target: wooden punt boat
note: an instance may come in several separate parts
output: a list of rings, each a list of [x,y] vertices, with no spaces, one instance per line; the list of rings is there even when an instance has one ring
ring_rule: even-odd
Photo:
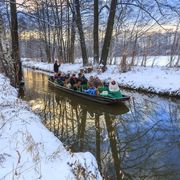
[[[117,104],[128,100],[131,98],[128,96],[124,95],[120,98],[113,98],[101,96],[93,95],[82,92],[77,91],[67,88],[63,86],[62,86],[56,82],[53,81],[49,78],[48,80],[50,84],[56,87],[62,91],[66,92],[72,95],[76,95],[75,96],[83,98],[88,100],[91,101],[103,104]]]

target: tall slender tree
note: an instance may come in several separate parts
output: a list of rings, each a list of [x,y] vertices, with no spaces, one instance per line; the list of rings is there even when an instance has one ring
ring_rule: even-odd
[[[85,67],[88,63],[87,53],[85,40],[83,28],[82,23],[80,9],[80,4],[79,0],[75,0],[76,17],[76,23],[78,30],[80,38],[80,42],[82,55],[83,60],[83,64]]]
[[[75,9],[74,5],[71,9],[72,13],[71,28],[71,36],[70,40],[71,38],[69,53],[69,60],[72,64],[74,61],[74,54],[75,40],[76,32],[75,28],[76,24],[75,19]]]
[[[14,86],[17,87],[19,86],[22,80],[22,66],[20,58],[19,50],[19,46],[18,29],[17,14],[16,1],[17,0],[11,0],[10,3],[11,20],[11,32],[12,48],[12,57],[14,65],[15,75],[15,82]]]
[[[99,1],[98,0],[94,0],[94,29],[93,33],[94,37],[94,63],[97,63],[95,64],[99,63],[99,38],[98,34],[99,24],[99,18],[98,5]]]
[[[3,19],[1,13],[0,14],[0,71],[4,70],[2,71],[5,72],[6,76],[8,76],[8,72],[6,67],[5,69],[5,62],[4,64],[5,58],[5,53],[3,49],[3,44],[4,44],[3,40],[4,32],[3,34],[4,29],[3,24]]]
[[[108,20],[106,31],[106,32],[105,36],[102,50],[100,63],[102,63],[105,67],[107,63],[107,61],[108,55],[111,41],[113,30],[115,16],[117,4],[117,0],[111,0],[111,4],[110,11],[109,15]]]

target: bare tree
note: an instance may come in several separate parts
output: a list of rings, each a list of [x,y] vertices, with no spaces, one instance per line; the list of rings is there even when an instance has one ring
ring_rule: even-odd
[[[80,4],[79,0],[75,0],[76,17],[76,23],[78,30],[80,38],[81,52],[82,52],[83,64],[84,66],[88,65],[88,61],[86,47],[84,33],[82,23],[80,9]]]
[[[99,7],[98,5],[99,1],[98,0],[94,0],[94,29],[93,33],[94,37],[94,63],[98,64],[97,63],[99,62],[99,37],[98,33],[99,27],[99,14],[98,10],[99,12],[98,7]]]
[[[9,72],[8,74],[8,70],[6,66],[7,66],[6,56],[7,52],[6,53],[3,47],[4,43],[5,45],[4,40],[4,38],[3,38],[5,34],[4,35],[4,30],[3,21],[1,13],[0,14],[0,62],[1,72],[5,72],[6,76],[8,76]]]
[[[107,63],[107,61],[108,55],[111,41],[113,29],[115,14],[116,12],[117,0],[112,0],[111,3],[110,11],[107,25],[106,33],[105,35],[104,42],[102,50],[101,58],[100,63],[102,63],[105,67]]]
[[[12,47],[12,58],[14,62],[15,78],[15,82],[14,86],[16,87],[19,86],[22,80],[22,67],[20,58],[19,49],[19,45],[18,30],[17,13],[16,4],[16,0],[11,0],[10,3],[11,19],[11,31]]]

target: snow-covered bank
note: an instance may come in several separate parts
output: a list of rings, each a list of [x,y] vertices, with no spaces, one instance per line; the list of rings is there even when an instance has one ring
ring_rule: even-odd
[[[108,68],[106,72],[99,74],[96,72],[94,72],[86,74],[87,77],[93,76],[97,76],[102,80],[106,81],[110,79],[110,78],[116,80],[119,84],[120,86],[128,88],[133,89],[141,90],[154,93],[167,95],[174,96],[180,96],[180,69],[176,68],[167,68],[162,66],[148,67],[142,67],[140,66],[134,67],[132,71],[129,71],[125,73],[120,73],[117,65],[107,65]],[[23,61],[24,66],[37,69],[50,72],[53,72],[53,64],[50,64],[41,62],[27,61]],[[78,72],[82,66],[81,62],[75,64],[62,64],[59,70],[66,73],[69,71]]]
[[[129,71],[125,73],[119,73],[119,72],[118,68],[114,66],[109,66],[107,72],[104,73],[99,75],[100,79],[104,79],[105,80],[109,78],[114,79],[118,82],[121,87],[124,87],[132,89],[141,90],[154,93],[167,95],[176,96],[180,96],[180,70],[174,69],[170,69],[163,67],[152,67],[154,68],[148,67],[134,67],[132,71]]]
[[[0,74],[0,179],[5,180],[13,179],[17,179],[21,180],[24,179],[28,180],[37,179],[49,180],[70,179],[102,179],[98,170],[96,161],[93,155],[92,156],[89,152],[85,153],[71,153],[66,150],[61,142],[50,132],[45,128],[41,122],[40,118],[32,112],[26,103],[17,98],[17,91],[10,84],[9,80]]]

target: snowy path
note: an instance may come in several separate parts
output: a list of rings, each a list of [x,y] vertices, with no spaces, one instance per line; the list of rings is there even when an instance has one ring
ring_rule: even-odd
[[[56,180],[79,179],[102,179],[97,168],[97,164],[95,159],[93,155],[89,152],[83,153],[71,153],[66,150],[61,142],[55,137],[53,133],[49,132],[44,126],[41,122],[40,118],[32,112],[27,104],[23,101],[17,98],[17,93],[16,89],[10,86],[9,80],[0,74],[0,179],[6,180],[13,179],[24,180],[22,179],[30,180],[35,179],[52,180]]]

